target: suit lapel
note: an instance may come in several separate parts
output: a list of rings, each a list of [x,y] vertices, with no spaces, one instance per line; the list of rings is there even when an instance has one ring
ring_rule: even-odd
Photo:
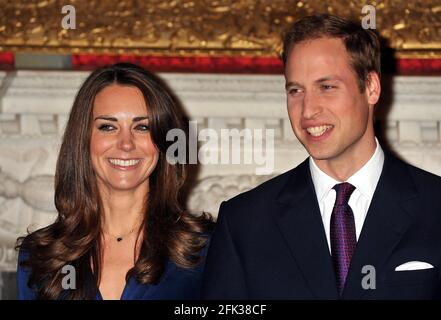
[[[374,266],[377,271],[385,262],[406,232],[411,222],[411,216],[407,213],[413,210],[411,208],[415,203],[414,199],[418,195],[414,184],[405,164],[389,154],[385,153],[385,162],[382,173],[366,217],[352,260],[345,287],[343,294],[343,299],[359,299],[369,291],[362,288],[362,279],[366,274],[362,274],[362,267],[369,265]]]
[[[280,230],[291,252],[296,264],[301,271],[313,295],[319,299],[334,299],[338,298],[335,276],[321,216],[318,205],[310,173],[308,159],[293,171],[289,180],[279,195],[277,201],[280,208],[276,218]]]

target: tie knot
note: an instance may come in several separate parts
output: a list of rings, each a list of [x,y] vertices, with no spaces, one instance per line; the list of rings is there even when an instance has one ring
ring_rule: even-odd
[[[334,191],[335,189],[337,194],[336,196],[336,200],[335,204],[338,205],[343,205],[348,204],[349,199],[355,188],[352,184],[346,182],[344,183],[337,184],[333,187]]]

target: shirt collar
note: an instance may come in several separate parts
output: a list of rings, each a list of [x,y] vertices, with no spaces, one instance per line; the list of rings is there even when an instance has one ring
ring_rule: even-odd
[[[328,175],[324,172],[316,165],[314,160],[309,156],[309,161],[311,174],[317,198],[320,203],[323,199],[334,186],[340,182]]]
[[[350,183],[364,196],[370,199],[372,198],[381,174],[384,162],[384,153],[376,137],[375,139],[376,143],[376,148],[374,153],[367,163],[346,181]],[[311,157],[309,157],[310,170],[317,198],[320,203],[323,199],[335,185],[341,182],[328,175],[319,168]]]

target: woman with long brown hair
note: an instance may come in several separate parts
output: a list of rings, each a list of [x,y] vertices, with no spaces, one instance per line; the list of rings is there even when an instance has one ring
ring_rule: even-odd
[[[117,64],[96,70],[87,78],[76,96],[64,134],[55,172],[55,204],[59,215],[53,224],[18,239],[17,246],[20,250],[18,268],[18,293],[20,299],[198,299],[207,239],[212,223],[206,215],[196,217],[181,208],[179,198],[186,172],[185,164],[167,162],[166,152],[171,143],[165,138],[170,129],[185,129],[184,122],[168,89],[152,74],[136,65],[128,64]]]

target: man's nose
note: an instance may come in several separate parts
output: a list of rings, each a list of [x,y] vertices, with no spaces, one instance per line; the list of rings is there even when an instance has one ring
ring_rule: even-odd
[[[132,133],[128,130],[122,130],[120,133],[119,137],[118,146],[121,150],[126,151],[130,151],[134,149],[135,149],[134,137],[133,137]]]
[[[306,119],[314,119],[317,115],[321,113],[322,109],[319,100],[314,93],[308,92],[310,93],[305,93],[303,98],[302,105],[302,117]]]

